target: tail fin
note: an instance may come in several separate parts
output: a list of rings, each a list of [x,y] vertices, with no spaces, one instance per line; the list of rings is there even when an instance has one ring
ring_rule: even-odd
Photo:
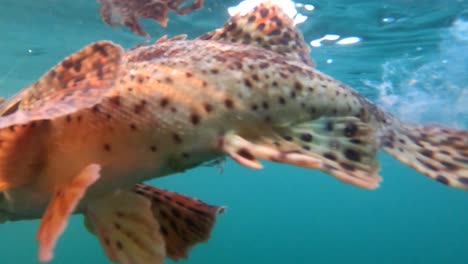
[[[464,189],[468,189],[468,130],[459,130],[447,128],[435,125],[418,125],[403,124],[391,131],[384,137],[383,144],[383,149],[388,153],[400,161],[410,166],[429,177],[449,186]]]

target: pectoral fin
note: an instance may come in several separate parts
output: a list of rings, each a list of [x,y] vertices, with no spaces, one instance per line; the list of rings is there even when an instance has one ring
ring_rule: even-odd
[[[141,196],[130,191],[116,191],[100,199],[90,202],[85,213],[85,223],[89,231],[93,233],[97,236],[109,259],[115,262],[125,264],[157,264],[164,263],[164,258],[166,255],[165,243],[160,231],[160,225],[153,216],[151,209],[151,201]]]
[[[267,144],[264,142],[252,142],[247,140],[240,136],[233,134],[228,134],[223,139],[220,149],[241,165],[255,169],[261,169],[262,166],[258,159],[263,159],[307,168],[318,169],[322,169],[322,163],[320,159],[294,151],[286,151],[273,145]]]
[[[95,182],[99,178],[100,166],[95,164],[91,164],[83,169],[70,183],[57,190],[48,207],[42,219],[37,235],[37,239],[39,243],[39,260],[43,262],[52,260],[53,254],[53,249],[59,236],[62,234],[65,228],[69,217],[73,212],[81,199],[84,195],[87,188]]]

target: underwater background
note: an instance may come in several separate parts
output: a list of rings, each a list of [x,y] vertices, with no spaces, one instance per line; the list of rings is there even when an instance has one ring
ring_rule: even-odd
[[[265,168],[259,171],[251,170],[227,160],[221,170],[216,167],[200,167],[181,174],[154,180],[150,184],[199,198],[209,203],[227,206],[227,211],[219,217],[210,241],[195,247],[188,258],[179,263],[293,263],[298,264],[317,263],[385,263],[468,264],[468,192],[447,187],[420,174],[382,153],[379,157],[383,182],[380,188],[370,191],[350,186],[320,172],[265,162]],[[296,2],[298,26],[311,46],[311,55],[320,70],[352,86],[358,91],[404,120],[415,122],[435,122],[468,129],[468,0],[317,0]],[[146,40],[124,29],[111,29],[100,20],[96,0],[0,0],[0,95],[7,97],[34,81],[63,58],[91,42],[107,38],[128,48]],[[239,0],[206,0],[204,9],[182,17],[172,14],[167,29],[151,21],[144,21],[144,27],[151,35],[153,41],[163,35],[187,34],[192,38],[223,25],[229,17],[228,8],[239,5]],[[56,249],[53,263],[109,263],[97,239],[86,231],[81,216],[73,216]],[[39,221],[24,221],[0,225],[0,264],[37,263],[36,233]]]

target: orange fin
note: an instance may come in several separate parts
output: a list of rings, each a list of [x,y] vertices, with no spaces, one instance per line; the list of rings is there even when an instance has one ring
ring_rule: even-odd
[[[105,23],[112,26],[116,23],[122,24],[132,31],[134,33],[141,36],[148,36],[148,34],[142,27],[138,20],[139,17],[151,19],[156,21],[164,27],[166,27],[168,20],[168,14],[170,10],[174,10],[178,15],[184,15],[203,7],[203,0],[194,0],[191,5],[182,6],[186,0],[141,0],[137,1],[133,0],[97,0],[101,4],[100,13],[102,18]]]
[[[384,137],[382,144],[385,151],[400,161],[410,166],[429,177],[449,186],[462,189],[468,190],[468,130],[458,130],[435,125],[421,125],[399,124]]]
[[[224,207],[214,206],[209,205],[199,200],[169,191],[156,188],[148,185],[139,184],[134,187],[135,192],[145,197],[152,202],[151,208],[154,216],[160,224],[160,228],[166,243],[167,256],[174,260],[188,257],[188,253],[191,247],[198,243],[207,241],[216,220],[216,214],[224,212]]]
[[[197,39],[206,40],[212,40],[227,41],[235,43],[241,43],[261,47],[281,54],[291,59],[300,61],[310,66],[315,66],[309,55],[310,50],[308,46],[305,42],[302,35],[295,27],[292,19],[278,6],[268,1],[267,1],[255,7],[255,9],[245,14],[238,14],[232,17],[223,27],[201,36]]]
[[[3,103],[2,106],[1,116],[6,116],[14,113],[19,110],[31,112],[36,110],[43,109],[48,105],[57,102],[62,102],[72,104],[79,103],[72,99],[99,98],[115,83],[123,54],[123,49],[119,46],[108,41],[101,41],[87,46],[75,53],[67,57],[41,77],[38,81],[27,87],[14,96]]]
[[[123,54],[123,49],[119,46],[107,41],[102,41],[87,46],[76,53],[66,58],[38,80],[37,82],[19,92],[19,93],[2,104],[2,110],[0,120],[0,129],[10,126],[24,124],[35,120],[50,119],[72,113],[85,108],[89,108],[100,102],[113,86],[117,79]]]
[[[50,120],[84,109],[92,107],[100,102],[114,85],[120,68],[123,51],[121,47],[106,41],[102,41],[89,45],[72,55],[66,58],[37,81],[11,98],[0,104],[0,157],[0,189],[13,188],[27,183],[31,180],[23,175],[34,175],[34,170],[42,165],[44,146],[51,127]],[[22,161],[31,160],[36,162],[27,166],[23,166]]]
[[[292,151],[284,151],[273,145],[264,144],[263,142],[251,142],[237,135],[231,134],[223,137],[220,145],[220,149],[241,165],[255,169],[259,169],[263,168],[262,164],[257,159],[263,159],[303,167],[315,169],[322,169],[322,163],[320,159]]]
[[[166,255],[164,239],[160,232],[160,226],[152,214],[151,201],[145,197],[136,194],[130,191],[116,191],[108,195],[88,203],[85,213],[85,223],[88,230],[98,236],[101,244],[105,251],[108,258],[114,262],[125,264],[162,264]]]
[[[84,195],[87,188],[95,182],[99,178],[100,166],[95,164],[92,164],[83,169],[68,185],[62,187],[56,192],[44,214],[37,235],[37,239],[39,243],[39,259],[41,262],[50,261],[53,257],[53,250],[59,237],[63,232],[66,226],[69,217],[73,212],[81,199]]]

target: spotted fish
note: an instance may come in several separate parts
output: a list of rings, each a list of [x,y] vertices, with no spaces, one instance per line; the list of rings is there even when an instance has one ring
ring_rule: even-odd
[[[373,189],[379,186],[377,152],[380,148],[429,177],[452,187],[468,189],[468,131],[433,125],[419,125],[404,123],[364,98],[351,88],[317,70],[309,56],[309,50],[301,34],[279,7],[267,2],[244,15],[233,16],[223,27],[192,40],[187,40],[182,37],[164,38],[154,44],[125,51],[116,44],[106,41],[91,44],[61,62],[37,81],[0,105],[0,191],[4,191],[0,211],[8,217],[18,219],[39,217],[43,214],[38,234],[40,260],[50,259],[54,243],[65,226],[69,213],[84,213],[88,228],[98,236],[109,258],[119,263],[161,263],[164,256],[182,255],[177,243],[187,246],[187,237],[206,239],[215,215],[220,209],[186,198],[179,200],[136,183],[183,171],[226,156],[245,166],[256,169],[263,168],[260,159],[323,171],[342,181],[362,188]],[[164,204],[150,206],[154,195]],[[152,215],[148,207],[161,212]],[[177,205],[178,213],[172,210]]]
[[[100,5],[100,14],[104,22],[109,25],[113,26],[117,23],[122,24],[136,34],[143,36],[148,36],[148,34],[142,27],[138,19],[139,17],[151,19],[157,21],[164,27],[167,25],[168,19],[168,14],[171,9],[179,15],[184,15],[203,7],[203,0],[194,0],[190,5],[182,6],[187,1],[183,0],[105,0],[97,0]]]

